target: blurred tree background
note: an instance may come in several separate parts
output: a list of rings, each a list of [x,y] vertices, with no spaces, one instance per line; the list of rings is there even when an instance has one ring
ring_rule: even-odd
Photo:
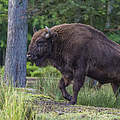
[[[44,28],[46,26],[51,27],[55,25],[66,23],[76,23],[74,22],[88,24],[93,26],[98,29],[102,31],[112,40],[120,44],[120,0],[43,0],[29,0],[28,11],[27,10],[28,20],[28,43],[30,42],[33,32],[33,28],[34,26],[38,29]],[[7,25],[8,21],[7,17],[8,5],[8,0],[0,0],[0,65],[3,65],[4,63],[5,50],[6,46],[7,34]]]

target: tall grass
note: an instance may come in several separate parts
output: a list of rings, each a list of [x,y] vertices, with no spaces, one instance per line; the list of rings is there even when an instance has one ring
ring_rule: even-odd
[[[27,105],[25,102],[26,98],[25,94],[19,92],[12,87],[8,87],[3,85],[2,83],[0,86],[0,120],[32,120],[34,115],[33,114],[31,105]]]
[[[27,65],[27,70],[30,72],[27,72],[33,76],[31,77],[39,77],[39,80],[33,85],[35,89],[36,88],[42,93],[46,95],[48,95],[56,99],[57,100],[64,100],[64,99],[61,94],[61,92],[58,87],[59,80],[61,79],[61,74],[54,68],[50,66],[49,66],[45,68],[40,68],[34,65],[33,67],[30,63],[28,64]],[[81,89],[78,96],[78,102],[76,103],[83,105],[96,106],[101,107],[116,107],[120,108],[120,104],[119,101],[116,105],[116,99],[114,95],[112,90],[111,85],[103,85],[101,89],[97,90],[96,90],[92,88],[92,89],[87,86],[87,84],[86,83],[82,89],[81,87]],[[67,89],[70,94],[72,95],[72,85],[70,85]]]
[[[27,95],[22,92],[18,92],[15,88],[4,86],[4,84],[0,84],[0,120],[31,120],[35,119],[34,116],[35,116],[33,111],[32,110],[32,106],[27,104],[26,103]],[[110,85],[103,85],[101,89],[100,90],[90,89],[86,84],[80,91],[78,96],[78,100],[77,104],[82,105],[92,106],[103,107],[111,107],[120,108],[120,103],[115,103],[116,100],[111,87]],[[50,96],[56,100],[64,100],[64,99],[61,94],[61,92],[58,87],[58,84],[61,76],[57,73],[57,75],[56,75],[54,70],[51,72],[50,72],[46,70],[46,71],[41,72],[41,76],[43,76],[38,79],[41,79],[37,81],[34,87],[35,89],[35,87],[42,93]],[[70,85],[67,89],[67,90],[72,96],[72,85]],[[38,72],[37,74],[39,74]],[[44,73],[44,77],[43,75]]]
[[[36,81],[35,82],[33,85],[34,86],[29,86],[35,89],[39,90],[39,93],[47,95],[55,99],[55,100],[59,100],[63,99],[61,93],[61,92],[58,87],[59,79],[61,78],[56,78],[56,77],[52,75],[48,75],[47,77],[41,77]]]
[[[93,88],[91,89],[87,87],[82,88],[79,94],[78,99],[78,104],[93,106],[100,107],[115,107],[115,103],[116,99],[113,93],[112,89],[110,85],[106,85],[102,86],[102,88],[98,90],[96,90]]]
[[[110,107],[120,108],[120,102],[116,103],[116,99],[111,86],[110,84],[103,85],[99,90],[93,89],[95,88],[90,88],[85,84],[83,88],[81,88],[81,89],[78,96],[78,100],[77,104],[82,105],[92,106],[101,107],[108,107],[112,108]],[[60,78],[57,78],[51,75],[48,76],[44,77],[45,78],[41,77],[40,76],[40,80],[36,82],[38,83],[36,85],[40,87],[41,88],[43,89],[39,89],[41,93],[46,94],[44,95],[48,95],[56,99],[57,100],[64,100],[64,99],[61,94],[61,92],[58,87],[58,85]],[[70,85],[67,89],[67,90],[72,96],[72,85]]]

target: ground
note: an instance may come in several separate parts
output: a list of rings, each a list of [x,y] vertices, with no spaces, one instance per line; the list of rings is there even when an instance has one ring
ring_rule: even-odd
[[[29,102],[34,106],[33,108],[37,115],[37,120],[69,120],[101,120],[120,120],[120,109],[110,108],[97,107],[91,106],[73,105],[69,105],[69,106],[64,103],[67,101],[56,101],[52,98],[48,97],[50,96],[45,96],[41,94],[33,94],[31,91],[31,89],[26,92],[30,91],[29,92],[29,96],[30,95],[32,99],[26,102],[30,103]]]

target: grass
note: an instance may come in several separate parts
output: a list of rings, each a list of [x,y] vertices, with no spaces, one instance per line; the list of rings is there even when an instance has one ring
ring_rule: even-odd
[[[116,100],[110,85],[105,85],[99,90],[91,89],[87,87],[86,86],[83,90],[82,88],[81,90],[78,97],[78,104],[86,105],[89,106],[104,107],[120,107],[120,106],[115,106],[115,100]]]
[[[92,106],[101,107],[119,108],[120,108],[120,102],[116,103],[116,99],[114,95],[110,84],[106,84],[101,87],[101,89],[97,90],[93,89],[95,88],[90,88],[86,85],[82,88],[81,89],[78,96],[78,100],[77,104],[80,105]],[[36,85],[34,85],[34,88],[39,89],[39,92],[43,94],[47,95],[59,101],[60,100],[66,100],[62,97],[61,92],[58,87],[59,79],[61,78],[56,78],[53,76],[50,76],[46,77],[42,78],[42,76],[37,82],[36,80]],[[67,90],[72,96],[72,85],[70,85],[67,89]]]
[[[44,77],[40,77],[39,80],[34,81],[31,85],[32,86],[27,85],[31,88],[37,89],[37,93],[31,94],[31,96],[27,93],[22,89],[17,89],[12,87],[8,87],[3,84],[0,84],[0,120],[61,120],[65,119],[66,120],[70,120],[75,119],[75,120],[79,119],[84,120],[91,120],[89,119],[96,120],[109,120],[120,119],[120,110],[118,109],[117,112],[113,108],[120,108],[120,104],[118,101],[116,104],[116,100],[111,87],[110,84],[104,85],[103,85],[101,89],[97,90],[89,88],[87,84],[82,88],[81,89],[78,96],[78,101],[76,106],[63,106],[54,104],[54,101],[60,103],[62,99],[62,103],[67,101],[62,97],[61,92],[58,87],[58,83],[60,79],[60,77],[56,78],[57,77],[53,75],[55,74],[48,74]],[[72,94],[72,85],[70,85],[67,89],[70,94]],[[52,102],[44,103],[46,104],[39,102],[42,100],[44,101],[46,99],[53,101]],[[40,99],[45,97],[43,96],[46,95],[46,98],[44,99]],[[40,110],[44,111],[42,114]],[[61,112],[62,110],[68,112]],[[29,82],[29,80],[27,84],[31,84]],[[47,97],[48,95],[51,98]],[[112,109],[107,109],[107,108],[111,108]],[[38,113],[35,111],[38,110]],[[39,95],[42,94],[44,94],[43,95]],[[30,97],[33,96],[32,98]],[[30,102],[25,102],[28,101]],[[94,106],[96,107],[91,107]]]
[[[109,114],[111,115],[106,114],[102,114],[100,113],[101,114],[97,113],[86,113],[88,112],[84,113],[75,113],[77,114],[73,113],[68,113],[61,115],[59,115],[53,112],[53,113],[48,114],[44,114],[38,115],[37,120],[119,120],[120,118],[119,116],[113,115]]]
[[[63,99],[61,93],[61,92],[58,87],[58,83],[60,78],[56,78],[53,76],[49,76],[45,77],[41,77],[37,80],[35,82],[33,78],[33,81],[28,82],[30,81],[28,81],[27,86],[29,86],[31,89],[31,87],[35,89],[39,90],[39,93],[50,96],[51,97],[57,100],[59,100]]]
[[[95,106],[110,107],[114,107],[115,98],[112,91],[111,87],[108,85],[103,86],[100,90],[96,91],[94,89],[90,89],[86,86],[83,88],[81,90],[78,97],[78,106],[73,107],[67,106],[61,106],[59,105],[57,106],[53,104],[53,106],[50,102],[48,106],[47,105],[48,103],[44,105],[45,104],[39,104],[42,97],[43,98],[50,100],[49,99],[51,98],[42,96],[38,95],[31,94],[34,98],[35,99],[31,99],[29,95],[22,91],[22,89],[16,89],[11,87],[7,87],[1,84],[0,87],[0,120],[65,120],[70,120],[75,119],[75,120],[79,119],[84,120],[91,120],[89,119],[96,120],[103,120],[101,119],[108,120],[113,120],[114,118],[119,119],[120,119],[120,116],[115,114],[109,114],[108,111],[103,110],[96,110],[95,111],[96,107],[85,107],[80,105],[84,105],[91,106],[89,105]],[[50,96],[55,99],[51,99],[52,100],[55,100],[59,102],[59,100],[63,100],[61,93],[58,88],[57,86],[58,80],[50,79],[44,79],[44,81],[43,78],[39,82],[40,85],[43,85],[44,88],[41,90],[39,89],[40,92]],[[42,113],[35,114],[35,109],[33,111],[33,104],[29,104],[34,100],[38,103],[35,108],[36,108],[37,110],[39,106],[43,111],[43,108],[46,112]],[[61,109],[68,111],[64,113],[59,113],[60,108]],[[72,92],[72,86],[69,86],[68,90],[71,94]],[[32,101],[27,104],[26,101],[27,100]],[[50,112],[47,112],[47,108],[48,109],[51,109]],[[101,112],[95,112],[97,111],[103,111]],[[46,83],[46,87],[45,85]]]
[[[57,101],[57,102],[49,97],[45,96],[38,94],[40,95],[33,95],[34,108],[38,111],[36,115],[36,120],[67,120],[79,120],[77,119],[84,120],[119,120],[120,118],[120,109],[109,108],[99,107],[90,106],[76,105],[73,106],[73,105],[66,106],[60,103],[64,102],[62,101]]]
[[[1,84],[0,87],[0,120],[33,120],[33,118],[34,114],[32,110],[32,107],[29,103],[29,106],[26,102],[25,103],[26,99],[29,99],[27,98],[29,97],[24,94],[19,92],[15,89],[14,88],[5,86]]]

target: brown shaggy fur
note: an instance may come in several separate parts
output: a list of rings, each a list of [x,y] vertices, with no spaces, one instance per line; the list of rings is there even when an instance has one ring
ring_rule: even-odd
[[[43,63],[46,63],[46,59],[47,60],[63,74],[63,78],[60,80],[59,87],[61,90],[62,94],[66,99],[70,101],[70,104],[75,104],[77,101],[77,96],[80,89],[83,85],[86,76],[90,77],[97,80],[102,84],[107,83],[111,83],[113,88],[113,92],[114,90],[115,94],[119,87],[120,83],[120,46],[116,43],[108,39],[103,33],[88,25],[87,25],[75,23],[73,24],[64,24],[52,27],[50,30],[50,32],[46,29],[42,29],[35,33],[29,46],[29,58],[36,63],[38,63],[41,67]],[[66,87],[71,83],[72,80],[73,82],[73,96],[70,96],[67,92],[65,88]],[[45,38],[46,33],[47,34],[49,33],[49,38]],[[44,44],[41,42],[46,41]],[[40,47],[38,44],[40,41]]]

